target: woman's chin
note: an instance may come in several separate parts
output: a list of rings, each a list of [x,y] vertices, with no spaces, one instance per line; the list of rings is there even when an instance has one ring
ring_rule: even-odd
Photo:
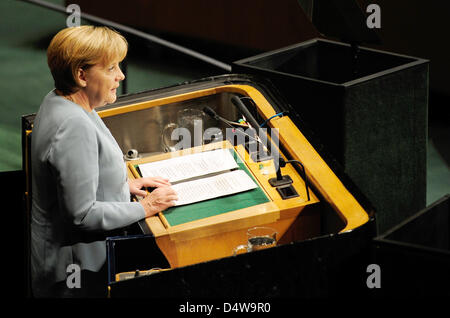
[[[113,103],[116,101],[117,97],[116,93],[114,92],[115,93],[111,93],[107,101],[108,104]]]

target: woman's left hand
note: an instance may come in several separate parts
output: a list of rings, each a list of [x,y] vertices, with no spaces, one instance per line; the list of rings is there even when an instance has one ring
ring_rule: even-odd
[[[147,191],[141,189],[144,187],[151,187],[156,188],[160,187],[169,186],[171,185],[168,179],[160,177],[143,177],[145,178],[132,179],[128,179],[128,182],[131,195],[132,194],[145,197],[147,195]]]

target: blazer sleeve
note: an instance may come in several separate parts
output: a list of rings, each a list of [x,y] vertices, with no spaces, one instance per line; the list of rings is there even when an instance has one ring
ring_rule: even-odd
[[[111,230],[129,225],[145,217],[145,211],[139,202],[104,202],[96,200],[96,193],[98,185],[99,165],[98,147],[95,128],[89,121],[83,118],[67,118],[60,124],[49,151],[48,158],[56,180],[58,203],[64,218],[81,229],[95,231],[106,231]]]

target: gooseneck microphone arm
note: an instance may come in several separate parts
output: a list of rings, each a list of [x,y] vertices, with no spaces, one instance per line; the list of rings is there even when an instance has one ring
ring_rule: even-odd
[[[284,167],[286,164],[285,160],[279,155],[278,150],[273,144],[271,140],[269,140],[266,134],[263,129],[258,129],[257,133],[259,137],[265,141],[269,141],[265,143],[268,144],[270,154],[274,157],[274,161],[276,170],[276,179],[270,179],[269,182],[272,186],[279,186],[292,183],[292,179],[288,176],[283,176],[281,172],[281,167]],[[231,99],[231,102],[236,106],[245,117],[250,124],[255,128],[261,127],[256,120],[247,108],[243,103],[238,96],[234,95]],[[278,156],[273,156],[273,154],[276,150]],[[278,162],[276,162],[275,157],[278,158]]]

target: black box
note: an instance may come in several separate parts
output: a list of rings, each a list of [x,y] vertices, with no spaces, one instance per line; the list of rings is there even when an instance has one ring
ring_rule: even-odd
[[[233,72],[259,76],[270,80],[287,100],[289,115],[300,128],[307,126],[314,132],[315,136],[308,136],[310,141],[319,140],[314,145],[319,152],[321,143],[342,166],[348,175],[373,204],[377,212],[377,227],[380,234],[424,207],[426,203],[426,174],[428,83],[429,66],[426,60],[323,39],[313,39],[308,41],[233,62]]]
[[[434,203],[373,240],[374,263],[378,264],[380,271],[380,285],[375,294],[381,298],[424,298],[428,297],[449,299],[450,295],[450,217],[450,193]]]

